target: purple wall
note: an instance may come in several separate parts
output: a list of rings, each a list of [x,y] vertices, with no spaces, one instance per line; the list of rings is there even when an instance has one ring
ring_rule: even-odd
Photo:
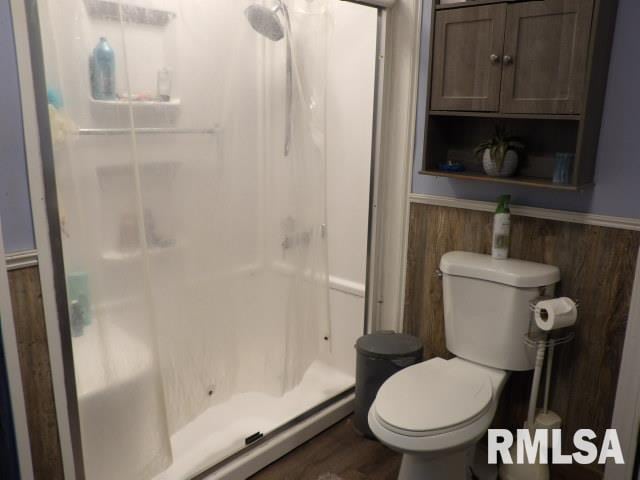
[[[492,201],[501,193],[511,193],[515,204],[625,217],[640,218],[640,61],[637,53],[640,42],[640,2],[636,0],[620,0],[599,146],[594,187],[582,192],[558,192],[525,187],[485,184],[425,176],[417,173],[422,163],[424,118],[426,102],[426,84],[428,61],[427,57],[430,29],[430,0],[425,0],[424,10],[426,14],[423,20],[423,43],[421,63],[420,92],[418,110],[418,141],[415,158],[412,190],[416,193],[439,195],[478,200]]]
[[[34,237],[32,225],[21,117],[20,94],[9,4],[9,0],[0,0],[0,211],[6,252],[34,249]]]

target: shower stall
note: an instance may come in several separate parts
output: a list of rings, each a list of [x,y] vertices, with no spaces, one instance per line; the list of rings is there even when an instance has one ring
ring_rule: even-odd
[[[63,344],[72,354],[71,390],[81,453],[77,462],[88,480],[199,479],[322,407],[351,391],[354,381],[354,340],[366,329],[364,316],[378,12],[371,7],[333,0],[33,0],[30,14],[37,17],[37,30],[30,39],[40,41],[50,129],[41,134],[52,150],[51,169],[44,168],[57,193],[47,201],[54,207],[61,245],[68,312],[61,326]],[[112,58],[102,65],[93,50],[100,41]],[[111,89],[105,89],[105,67]]]

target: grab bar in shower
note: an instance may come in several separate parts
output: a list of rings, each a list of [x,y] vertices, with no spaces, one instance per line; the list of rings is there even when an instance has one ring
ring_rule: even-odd
[[[137,128],[133,129],[125,128],[107,128],[101,129],[86,128],[77,130],[78,135],[85,136],[93,135],[106,136],[131,134],[132,131],[138,134],[198,134],[215,135],[219,132],[219,128],[191,128],[187,129],[173,128]]]

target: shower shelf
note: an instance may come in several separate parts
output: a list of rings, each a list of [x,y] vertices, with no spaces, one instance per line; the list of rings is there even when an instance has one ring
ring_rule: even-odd
[[[89,15],[97,20],[106,20],[110,21],[148,25],[163,27],[167,25],[172,19],[176,18],[176,13],[170,11],[143,7],[114,1],[104,0],[85,0],[85,4]]]
[[[142,258],[141,252],[140,250],[128,251],[110,250],[102,253],[102,259],[111,262],[121,262],[135,260]],[[153,257],[174,252],[180,249],[180,245],[170,245],[172,246],[160,247],[152,247],[148,249],[149,255]]]
[[[134,164],[129,160],[115,160],[111,157],[108,164],[100,164],[95,166],[98,177],[106,179],[110,177],[122,180],[123,176],[126,178],[132,178]],[[166,173],[175,173],[181,166],[181,160],[162,160],[153,158],[151,159],[145,159],[139,166],[142,172],[158,172],[162,170]]]
[[[151,110],[158,109],[165,110],[163,109],[171,110],[178,109],[181,104],[181,100],[178,98],[174,98],[167,101],[157,100],[131,101],[126,99],[110,100],[99,100],[90,97],[89,100],[91,104],[94,108],[107,109],[114,109],[127,108],[131,105],[135,109],[140,109]]]
[[[220,129],[216,127],[212,128],[161,128],[157,127],[149,128],[141,128],[139,127],[132,130],[137,134],[151,135],[156,134],[192,134],[215,135],[219,133]],[[123,135],[131,135],[132,129],[130,128],[82,128],[77,130],[77,134],[81,136],[100,136]]]

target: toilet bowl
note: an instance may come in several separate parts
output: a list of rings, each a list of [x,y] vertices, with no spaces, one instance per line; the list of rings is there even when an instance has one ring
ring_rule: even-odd
[[[390,378],[381,388],[369,412],[369,425],[378,439],[390,448],[403,454],[399,480],[462,480],[467,478],[469,461],[473,456],[476,442],[485,434],[494,417],[501,391],[508,375],[505,371],[483,366],[458,358],[447,360],[435,358],[402,370]]]

